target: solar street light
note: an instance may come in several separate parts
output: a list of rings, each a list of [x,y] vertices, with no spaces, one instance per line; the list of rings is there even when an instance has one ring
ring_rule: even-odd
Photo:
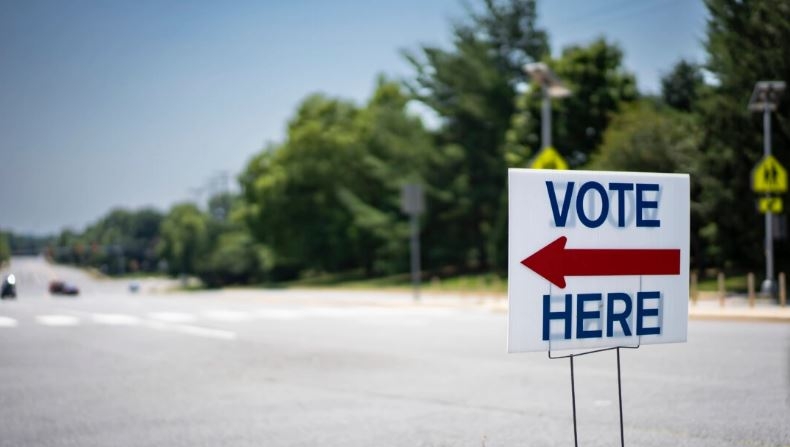
[[[536,82],[541,86],[543,98],[542,100],[541,123],[541,148],[551,147],[551,98],[562,98],[570,96],[571,92],[545,63],[539,62],[526,64],[524,67],[525,72]]]
[[[786,85],[784,81],[759,81],[756,84],[748,104],[748,110],[754,112],[763,112],[764,142],[764,158],[771,156],[771,119],[770,115],[772,111],[776,111],[780,98],[784,91]],[[772,214],[769,208],[765,214],[765,245],[766,267],[766,277],[761,286],[762,293],[767,295],[774,296],[776,292],[776,285],[774,278],[773,234]]]

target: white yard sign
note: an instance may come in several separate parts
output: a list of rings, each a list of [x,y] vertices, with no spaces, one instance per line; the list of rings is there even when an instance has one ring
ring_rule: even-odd
[[[689,176],[684,174],[654,174],[638,173],[509,169],[509,298],[508,352],[600,348],[643,344],[684,342],[687,336],[689,249]]]

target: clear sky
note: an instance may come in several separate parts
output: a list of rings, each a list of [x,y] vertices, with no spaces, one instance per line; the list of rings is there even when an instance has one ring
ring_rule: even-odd
[[[249,158],[267,142],[283,140],[286,122],[303,96],[316,91],[361,101],[369,96],[377,73],[406,78],[412,72],[398,52],[425,43],[448,46],[451,20],[465,17],[463,4],[458,0],[212,1],[0,0],[0,228],[43,235],[67,227],[80,229],[115,207],[136,208],[149,205],[164,210],[175,202],[196,198],[194,191],[225,171],[234,179]],[[636,73],[641,91],[658,92],[660,78],[680,57],[702,62],[706,12],[701,0],[544,0],[539,2],[540,24],[549,31],[553,54],[568,44],[585,43],[602,34],[625,49],[625,67]]]

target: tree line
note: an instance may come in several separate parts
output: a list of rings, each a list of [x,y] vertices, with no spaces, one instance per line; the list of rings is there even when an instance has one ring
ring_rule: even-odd
[[[761,269],[763,226],[750,185],[750,172],[762,155],[762,117],[745,109],[755,81],[790,79],[790,3],[765,0],[706,0],[709,16],[705,37],[706,61],[679,61],[663,74],[660,94],[639,93],[635,76],[623,64],[623,51],[606,37],[568,47],[551,56],[549,32],[538,25],[535,0],[484,0],[453,26],[450,47],[421,46],[402,52],[414,74],[403,81],[380,76],[369,99],[361,104],[323,94],[310,95],[301,102],[288,123],[285,140],[260,150],[238,176],[239,193],[212,197],[207,204],[179,203],[163,214],[155,210],[115,210],[81,232],[66,231],[46,241],[50,255],[57,261],[98,267],[112,274],[137,270],[201,276],[207,285],[277,281],[326,273],[353,272],[368,276],[404,273],[408,268],[408,219],[400,210],[400,190],[405,183],[419,183],[425,188],[427,209],[421,220],[425,270],[437,276],[476,271],[505,273],[507,249],[507,167],[526,167],[540,148],[540,91],[523,72],[525,63],[540,61],[550,66],[572,92],[571,97],[553,101],[553,144],[574,169],[618,170],[691,173],[691,251],[693,268]],[[773,152],[786,167],[790,161],[789,97],[774,114]],[[438,126],[427,128],[410,106],[419,103],[436,115]],[[775,247],[780,266],[790,266],[790,243],[781,239]]]

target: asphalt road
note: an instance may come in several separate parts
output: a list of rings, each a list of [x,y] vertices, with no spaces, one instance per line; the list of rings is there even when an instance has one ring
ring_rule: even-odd
[[[568,360],[549,360],[545,354],[505,354],[506,315],[476,304],[474,299],[449,298],[415,306],[406,295],[383,293],[238,290],[192,293],[162,292],[163,282],[144,282],[141,293],[129,294],[126,281],[100,281],[76,270],[49,265],[36,258],[16,258],[10,266],[19,279],[19,300],[0,302],[0,446],[573,446],[569,369]],[[631,446],[790,446],[790,324],[691,321],[687,344],[652,346],[622,352],[625,440]],[[619,446],[615,354],[609,351],[576,359],[579,446]],[[84,292],[77,298],[49,297],[45,284],[55,277],[77,283]]]

